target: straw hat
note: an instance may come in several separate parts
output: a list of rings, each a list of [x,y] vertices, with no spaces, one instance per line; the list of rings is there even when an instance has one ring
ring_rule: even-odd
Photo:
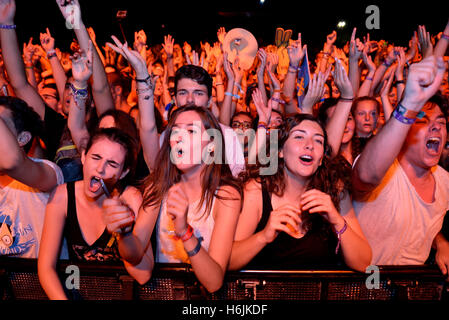
[[[227,32],[223,42],[223,51],[228,54],[228,61],[232,63],[238,55],[239,59],[240,67],[244,70],[250,69],[257,54],[258,50],[258,46],[257,41],[253,35],[248,31],[244,29],[240,28],[235,28]]]

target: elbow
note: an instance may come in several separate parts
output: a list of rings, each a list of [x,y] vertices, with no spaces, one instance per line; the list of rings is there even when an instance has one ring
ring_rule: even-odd
[[[151,278],[152,274],[152,270],[148,270],[144,272],[139,272],[138,274],[134,274],[133,277],[138,283],[138,284],[142,286],[146,284]]]
[[[7,157],[2,157],[1,161],[0,162],[0,171],[5,172],[3,173],[9,174],[17,171],[20,170],[21,166],[24,161],[24,153],[19,150],[17,151],[19,152],[12,153],[6,152],[10,155]]]
[[[382,177],[380,177],[373,172],[375,170],[364,168],[357,163],[356,164],[354,170],[353,168],[352,183],[355,189],[366,189],[368,186],[370,190],[380,184]],[[363,188],[361,186],[367,186]]]
[[[223,276],[221,279],[217,279],[217,280],[210,284],[203,284],[206,289],[209,293],[214,293],[216,292],[222,287],[223,283]]]

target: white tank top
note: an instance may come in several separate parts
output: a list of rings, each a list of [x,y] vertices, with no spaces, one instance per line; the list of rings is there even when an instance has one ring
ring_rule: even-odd
[[[174,225],[170,216],[168,216],[166,208],[166,199],[165,197],[162,203],[158,220],[156,226],[156,262],[163,263],[191,263],[184,248],[182,240],[175,238]],[[194,231],[194,236],[201,241],[202,246],[206,251],[208,250],[214,225],[213,209],[215,201],[215,196],[211,208],[211,212],[205,212],[206,208],[206,203],[203,203],[202,207],[198,210],[197,206],[199,205],[200,199],[189,205],[187,216],[187,221],[192,227]]]

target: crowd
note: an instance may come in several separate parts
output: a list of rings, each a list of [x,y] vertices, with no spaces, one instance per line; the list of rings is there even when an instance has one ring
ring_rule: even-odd
[[[40,44],[29,42],[20,50],[14,23],[16,9],[15,0],[0,0],[1,85],[0,115],[0,256],[37,259],[40,283],[50,299],[66,299],[67,293],[56,272],[59,259],[108,263],[122,262],[131,276],[142,284],[149,282],[155,263],[189,263],[200,284],[211,293],[221,288],[227,270],[256,269],[291,269],[344,267],[363,272],[370,265],[422,265],[434,250],[434,261],[446,276],[449,268],[449,244],[442,226],[449,204],[449,164],[447,134],[449,24],[438,34],[432,36],[420,25],[406,48],[367,37],[358,38],[356,28],[344,48],[335,47],[337,32],[330,33],[316,57],[308,56],[300,35],[258,49],[255,59],[233,54],[224,49],[227,31],[220,27],[215,44],[203,43],[198,53],[186,41],[182,46],[169,34],[162,43],[148,48],[144,30],[135,33],[134,44],[122,43],[114,34],[105,46],[96,43],[95,31],[85,26],[81,15],[72,12],[83,12],[77,0],[56,0],[63,18],[74,26],[75,39],[68,53],[58,49],[49,29],[40,34]],[[306,89],[299,84],[305,64],[310,76]]]

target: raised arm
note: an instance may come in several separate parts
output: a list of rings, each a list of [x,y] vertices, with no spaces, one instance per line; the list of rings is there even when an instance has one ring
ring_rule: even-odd
[[[356,28],[354,28],[353,31],[350,42],[349,51],[349,63],[348,67],[349,73],[349,79],[351,83],[353,88],[353,92],[358,92],[360,84],[360,74],[359,61],[363,53],[364,45],[360,40],[355,38]]]
[[[45,105],[43,100],[35,89],[28,83],[21,54],[18,43],[14,22],[15,13],[16,9],[15,0],[0,0],[0,24],[11,27],[0,29],[0,40],[3,58],[7,72],[9,77],[10,83],[17,97],[23,100],[37,112],[42,119],[44,119],[45,111]]]
[[[89,137],[89,133],[86,124],[86,104],[87,94],[81,95],[79,90],[82,90],[86,93],[88,86],[88,81],[92,74],[92,57],[93,45],[91,41],[87,52],[82,51],[74,54],[72,60],[72,73],[74,80],[71,88],[72,92],[69,108],[68,125],[72,138],[80,154],[86,148]]]
[[[258,159],[264,159],[266,156],[261,155],[260,152],[266,151],[267,135],[268,130],[268,126],[270,122],[272,110],[272,100],[270,99],[267,104],[264,103],[262,94],[259,89],[255,89],[252,94],[252,99],[254,103],[259,117],[257,127],[256,135],[256,139],[249,145],[248,154],[248,164],[256,164]]]
[[[143,58],[138,52],[128,48],[127,43],[123,44],[114,36],[112,38],[116,44],[107,43],[108,46],[118,53],[124,56],[129,62],[135,71],[136,75],[137,89],[140,123],[139,128],[140,138],[145,160],[150,170],[154,169],[156,165],[156,157],[159,151],[159,136],[158,134],[154,111],[154,100],[153,91],[156,78],[154,78],[149,75],[145,60]]]
[[[93,50],[93,57],[92,93],[98,116],[110,109],[114,109],[114,103],[103,64],[96,50]],[[70,0],[68,5],[66,0],[56,0],[61,12],[64,17],[74,28],[75,34],[81,50],[87,51],[89,46],[90,37],[81,17],[81,9],[78,0]]]
[[[369,141],[355,165],[353,172],[352,180],[356,195],[371,191],[379,184],[396,157],[397,157],[402,147],[411,126],[400,121],[393,116],[386,123],[380,132]],[[403,98],[400,104],[406,109],[416,114],[419,112],[429,98],[436,93],[442,80],[445,70],[445,65],[443,59],[431,56],[418,63],[411,65]]]
[[[436,45],[434,49],[434,53],[435,57],[442,57],[444,56],[449,44],[449,20],[444,30],[441,35],[441,37]]]
[[[326,131],[328,136],[329,144],[332,148],[332,156],[336,156],[339,152],[342,138],[344,134],[345,127],[350,113],[354,94],[352,85],[340,60],[336,58],[335,69],[333,75],[335,83],[340,92],[340,97],[333,114],[330,118],[326,126]]]
[[[323,74],[327,68],[327,64],[330,56],[331,56],[333,52],[334,44],[337,38],[337,34],[335,30],[331,33],[332,34],[327,35],[326,41],[321,52],[321,58],[318,62],[317,67],[315,72],[319,72],[320,70]]]
[[[376,66],[372,60],[371,56],[368,55],[368,47],[364,47],[364,51],[362,54],[362,59],[364,63],[368,70],[368,72],[364,80],[357,93],[358,98],[359,97],[366,96],[370,95],[374,77],[376,70]]]
[[[302,102],[301,113],[305,113],[313,115],[313,106],[321,100],[324,95],[325,91],[325,83],[327,78],[330,73],[330,65],[325,75],[320,72],[313,74],[308,85],[307,92]]]
[[[304,56],[307,45],[302,46],[301,37],[301,33],[298,33],[298,40],[295,41],[290,45],[287,48],[288,55],[290,60],[287,74],[284,80],[282,91],[282,97],[286,104],[285,109],[286,114],[293,113],[297,113],[297,99],[294,99],[297,75],[299,66]]]
[[[395,48],[391,48],[389,53],[385,60],[376,70],[374,75],[372,84],[371,89],[370,96],[372,96],[374,91],[379,84],[382,80],[387,69],[393,64],[396,59],[395,50],[396,52]]]
[[[58,92],[59,98],[62,99],[67,79],[64,69],[59,59],[55,50],[55,39],[51,35],[50,30],[47,28],[45,33],[40,33],[40,38],[41,44],[47,55],[48,60],[49,60],[55,81]]]
[[[231,118],[234,113],[236,104],[233,100],[238,100],[234,96],[233,91],[236,78],[235,73],[234,75],[234,70],[231,65],[227,58],[227,53],[224,53],[224,58],[223,62],[224,70],[226,74],[227,82],[226,87],[226,91],[224,94],[224,98],[223,103],[220,109],[219,119],[220,123],[224,124],[228,126],[230,125]],[[236,59],[236,60],[238,64],[238,59]]]

